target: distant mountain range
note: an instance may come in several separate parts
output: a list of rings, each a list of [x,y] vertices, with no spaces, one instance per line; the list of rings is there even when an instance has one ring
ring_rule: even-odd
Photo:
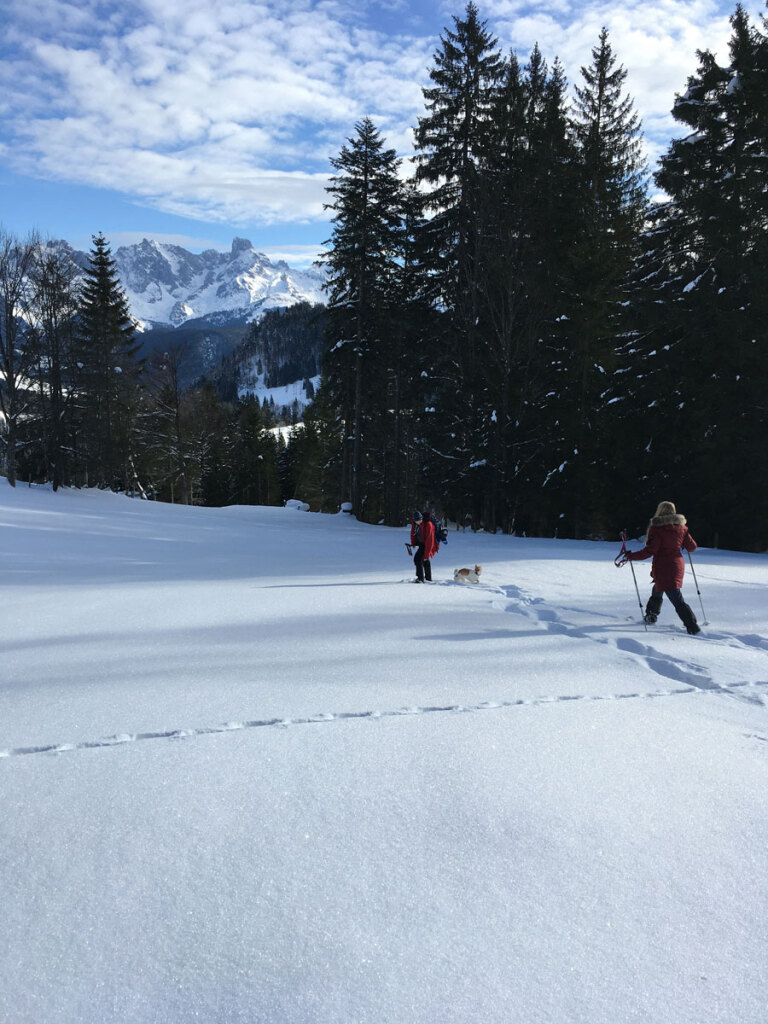
[[[319,270],[297,271],[283,261],[273,263],[246,239],[235,238],[228,253],[209,249],[197,255],[179,246],[144,239],[141,243],[117,248],[113,257],[133,315],[144,330],[160,327],[178,327],[192,322],[220,327],[248,324],[270,309],[287,308],[301,302],[322,303],[324,274]]]
[[[325,277],[321,269],[296,270],[283,261],[273,263],[265,254],[259,253],[248,239],[234,238],[229,252],[210,250],[195,254],[179,246],[145,239],[137,244],[119,247],[112,254],[129,309],[140,331],[145,354],[173,343],[185,341],[190,352],[188,375],[193,379],[219,364],[245,336],[248,325],[272,310],[290,308],[300,303],[321,304],[326,299],[322,287]],[[65,242],[55,242],[56,246],[66,250],[73,262],[84,269],[88,264],[88,254],[74,249]]]

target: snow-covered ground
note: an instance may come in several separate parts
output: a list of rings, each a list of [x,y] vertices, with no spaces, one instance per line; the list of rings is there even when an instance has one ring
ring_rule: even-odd
[[[767,557],[701,550],[694,559],[710,627],[689,638],[667,605],[656,628],[643,630],[629,568],[614,568],[617,545],[453,533],[434,563],[435,584],[411,586],[406,531],[367,527],[349,518],[270,508],[198,509],[139,502],[109,494],[9,487],[0,480],[0,923],[0,1019],[5,1024],[187,1024],[626,1024],[766,1024],[768,1013],[768,565]],[[478,562],[484,566],[481,586],[454,584],[451,570]],[[689,574],[683,590],[702,618]],[[648,563],[635,566],[645,599]]]
[[[239,397],[256,397],[261,404],[265,400],[273,399],[276,407],[279,409],[285,406],[289,408],[297,401],[302,412],[303,412],[310,400],[304,387],[304,381],[300,380],[283,386],[270,388],[265,385],[263,375],[255,374],[239,389]],[[311,378],[311,382],[316,392],[321,379],[319,375]]]

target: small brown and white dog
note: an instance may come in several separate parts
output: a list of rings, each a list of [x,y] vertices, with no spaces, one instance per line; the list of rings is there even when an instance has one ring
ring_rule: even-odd
[[[475,565],[474,569],[462,568],[454,570],[454,582],[473,583],[475,584],[480,582],[480,576],[482,572],[482,567],[479,565]]]

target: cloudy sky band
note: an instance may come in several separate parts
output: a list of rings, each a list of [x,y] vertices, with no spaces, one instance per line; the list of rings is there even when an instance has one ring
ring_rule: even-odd
[[[124,0],[120,4],[98,0],[7,0],[6,31],[0,46],[0,155],[19,190],[41,181],[76,185],[124,198],[118,230],[152,234],[152,210],[179,219],[179,228],[204,238],[206,225],[220,232],[285,232],[285,243],[312,247],[328,236],[323,207],[329,163],[362,115],[372,116],[392,147],[407,155],[413,126],[423,110],[421,89],[441,32],[463,8],[434,0],[349,3],[344,0],[261,0]],[[571,84],[578,80],[602,25],[607,25],[615,53],[628,72],[627,86],[642,117],[649,154],[654,161],[677,129],[668,114],[675,96],[696,66],[696,48],[711,48],[725,62],[733,6],[714,0],[626,0],[622,4],[560,0],[479,0],[480,11],[506,51],[512,49],[525,60],[537,41],[548,63],[559,56]],[[744,5],[756,22],[766,5],[754,0]],[[135,210],[134,224],[126,223],[126,210]],[[296,238],[297,224],[307,227],[302,239]]]

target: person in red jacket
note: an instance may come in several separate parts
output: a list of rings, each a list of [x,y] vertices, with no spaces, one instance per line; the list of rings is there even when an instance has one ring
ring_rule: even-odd
[[[698,547],[688,530],[685,517],[677,513],[674,503],[664,500],[658,506],[655,514],[650,522],[644,547],[636,552],[626,551],[626,560],[637,561],[652,557],[651,575],[654,583],[652,592],[645,609],[645,622],[655,623],[661,610],[664,594],[670,600],[690,635],[701,632],[695,616],[689,605],[683,599],[681,591],[685,568],[682,549],[692,552]]]
[[[434,526],[430,518],[424,519],[420,511],[415,511],[411,523],[411,545],[415,549],[413,558],[416,571],[417,582],[431,581],[431,559],[437,551]]]

